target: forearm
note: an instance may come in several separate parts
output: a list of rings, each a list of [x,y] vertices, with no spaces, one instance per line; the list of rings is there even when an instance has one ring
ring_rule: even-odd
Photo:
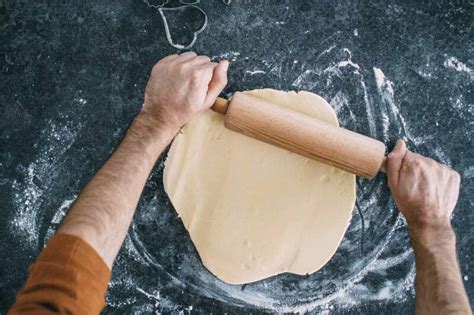
[[[123,242],[145,183],[157,159],[163,150],[169,143],[174,135],[173,131],[159,128],[153,120],[144,114],[139,114],[134,120],[121,144],[84,189],[63,221],[58,232],[79,236],[92,246],[104,260],[110,268]]]
[[[414,250],[416,262],[416,314],[471,314],[470,307],[461,278],[458,262],[457,261],[455,243],[455,234],[449,225],[432,230],[428,229],[420,230],[410,230],[410,235]]]
[[[110,274],[110,270],[127,232],[146,181],[158,157],[174,136],[179,128],[210,107],[227,83],[228,61],[215,63],[205,56],[198,56],[192,52],[187,52],[180,55],[171,55],[164,58],[154,65],[145,91],[143,107],[140,114],[136,117],[122,142],[105,164],[86,186],[62,222],[56,235],[49,241],[48,246],[30,271],[30,276],[24,290],[19,294],[15,310],[25,309],[30,313],[34,310],[53,311],[64,313],[74,313],[76,308],[80,309],[80,313],[96,313],[103,307],[106,287]]]

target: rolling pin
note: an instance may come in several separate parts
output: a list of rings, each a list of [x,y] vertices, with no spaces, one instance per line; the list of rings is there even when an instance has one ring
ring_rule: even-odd
[[[267,143],[283,148],[287,150],[341,169],[371,180],[380,171],[384,171],[385,157],[385,146],[382,142],[346,129],[338,127],[312,117],[272,103],[257,97],[240,92],[236,92],[230,101],[219,97],[211,108],[215,112],[225,115],[224,124],[226,128]]]

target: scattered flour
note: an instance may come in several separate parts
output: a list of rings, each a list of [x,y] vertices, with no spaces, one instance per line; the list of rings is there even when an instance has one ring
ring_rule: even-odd
[[[239,52],[229,51],[231,52],[227,52],[212,56],[211,59],[212,60],[220,60],[224,59],[228,60],[232,62],[235,62],[241,54]]]
[[[249,74],[251,76],[258,74],[266,74],[266,72],[262,70],[248,70],[247,69],[246,74]]]
[[[20,238],[25,239],[25,245],[35,249],[37,247],[39,230],[41,222],[37,221],[43,202],[42,196],[50,189],[57,173],[56,165],[60,160],[64,154],[74,143],[83,125],[73,125],[68,117],[61,117],[61,123],[50,120],[46,129],[41,132],[39,141],[35,144],[35,148],[39,150],[37,158],[25,168],[21,166],[25,175],[22,180],[15,180],[12,186],[14,194],[13,204],[17,207],[11,225],[12,233]],[[85,104],[79,100],[74,101],[80,104]]]
[[[446,68],[450,68],[455,70],[459,72],[463,72],[468,73],[472,81],[474,78],[474,73],[472,69],[470,68],[465,64],[454,57],[450,57],[444,61],[444,65]]]

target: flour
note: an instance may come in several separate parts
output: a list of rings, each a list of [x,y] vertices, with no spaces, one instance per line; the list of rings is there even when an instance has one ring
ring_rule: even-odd
[[[50,183],[55,177],[56,171],[56,163],[58,163],[63,155],[73,145],[83,125],[73,125],[68,116],[62,116],[59,123],[52,120],[48,122],[48,127],[42,131],[39,140],[34,146],[40,151],[35,161],[29,164],[27,168],[20,166],[25,176],[22,180],[15,180],[12,186],[15,196],[13,203],[16,207],[15,214],[11,225],[12,233],[18,237],[25,240],[25,246],[32,248],[37,247],[39,230],[41,223],[39,220],[38,215],[42,207],[43,201],[42,196],[48,192]],[[78,99],[74,101],[81,103]]]
[[[465,178],[467,179],[469,178],[473,178],[474,176],[474,166],[471,166],[467,168],[462,175],[464,179]]]
[[[247,74],[251,76],[258,74],[266,74],[266,72],[262,70],[247,70],[246,73]]]
[[[298,89],[305,89],[310,91],[311,90],[316,86],[316,83],[311,79],[314,75],[318,75],[315,71],[311,70],[306,70],[303,72],[293,81],[292,86]]]
[[[472,81],[474,78],[474,71],[470,68],[464,63],[458,60],[458,59],[454,57],[450,57],[445,60],[443,64],[446,68],[450,68],[455,70],[459,72],[463,72],[468,73]]]
[[[77,195],[73,195],[70,199],[67,199],[63,201],[59,208],[55,213],[51,221],[51,223],[46,234],[46,236],[43,242],[43,245],[46,246],[46,245],[49,240],[53,235],[56,232],[57,228],[75,200],[77,199]]]
[[[216,61],[224,59],[228,60],[232,62],[235,62],[241,54],[240,52],[230,51],[228,52],[222,53],[217,55],[213,55],[211,58],[211,60]]]
[[[414,136],[411,135],[408,129],[404,118],[400,113],[399,108],[395,105],[394,86],[393,82],[387,79],[381,69],[374,67],[373,70],[375,78],[377,89],[384,103],[387,107],[386,112],[398,119],[400,123],[401,130],[405,135],[408,139],[414,139]]]

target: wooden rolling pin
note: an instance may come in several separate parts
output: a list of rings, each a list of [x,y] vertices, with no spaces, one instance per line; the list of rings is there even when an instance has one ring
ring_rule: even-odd
[[[211,109],[225,116],[224,124],[226,128],[304,156],[336,167],[368,179],[373,178],[380,171],[384,171],[385,153],[385,145],[381,142],[371,138],[340,127],[335,126],[307,115],[273,104],[260,98],[242,93],[237,91],[230,101],[219,97]]]

